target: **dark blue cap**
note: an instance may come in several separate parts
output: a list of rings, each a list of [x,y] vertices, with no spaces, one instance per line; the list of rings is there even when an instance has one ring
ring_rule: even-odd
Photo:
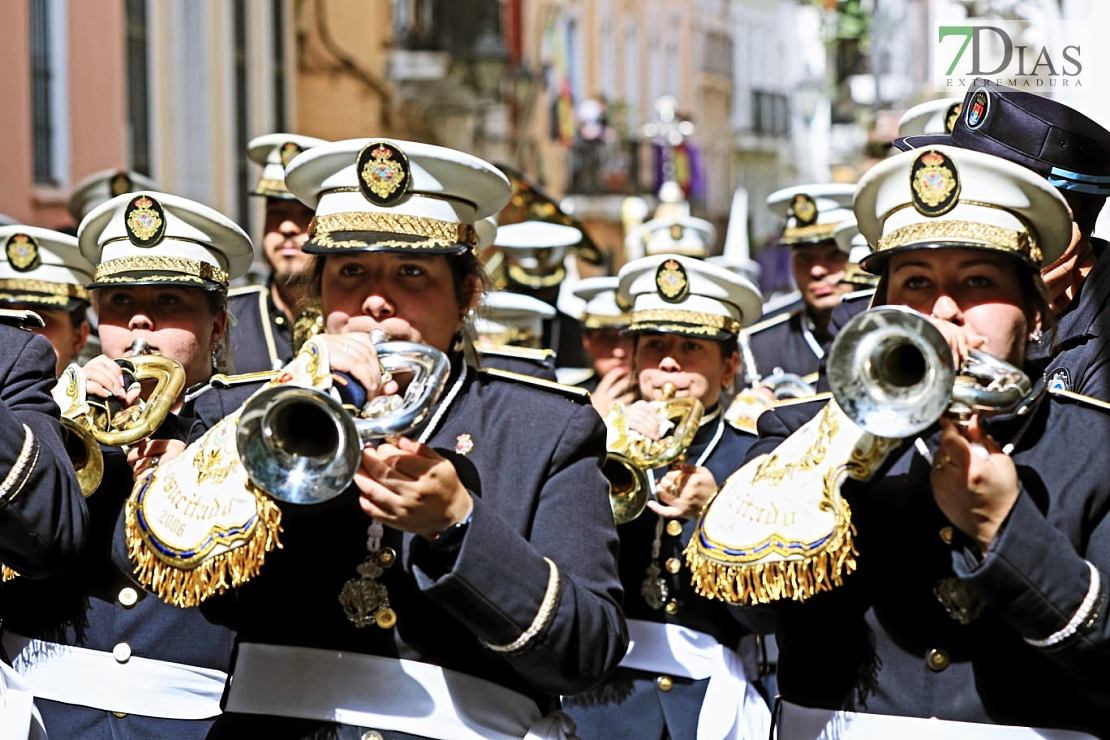
[[[901,137],[892,142],[895,147],[903,151],[939,144],[946,144],[994,155],[1024,166],[1040,174],[1059,190],[1105,197],[1110,194],[1110,132],[1083,114],[1053,99],[994,84],[978,77],[965,96],[961,112],[950,134]]]

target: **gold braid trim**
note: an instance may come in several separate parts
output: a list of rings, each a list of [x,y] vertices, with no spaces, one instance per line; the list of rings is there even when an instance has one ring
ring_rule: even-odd
[[[0,280],[0,290],[32,292],[68,298],[74,298],[87,301],[89,298],[88,291],[82,286],[70,284],[30,279],[12,278]]]
[[[595,314],[585,314],[582,319],[583,326],[587,329],[620,328],[628,327],[630,323],[630,317],[627,313],[619,316],[607,316]]]
[[[114,259],[97,265],[94,277],[95,282],[137,282],[141,278],[123,277],[121,273],[137,271],[157,271],[178,273],[179,275],[168,279],[191,279],[195,282],[210,281],[225,287],[229,284],[229,274],[217,266],[202,261],[178,257],[157,255],[143,255]]]
[[[836,229],[839,223],[822,223],[799,227],[791,227],[784,229],[781,243],[788,245],[805,241],[821,241],[834,238]]]
[[[559,590],[560,578],[558,568],[554,561],[546,557],[543,559],[549,564],[549,579],[545,593],[538,611],[529,627],[513,642],[502,645],[496,645],[484,642],[482,644],[493,652],[502,653],[514,653],[519,652],[529,646],[532,641],[547,624],[554,610]]]
[[[844,576],[856,570],[858,552],[854,546],[855,528],[850,519],[850,508],[846,500],[840,499],[835,504],[841,509],[833,534],[819,552],[807,554],[803,560],[781,561],[756,564],[728,565],[703,557],[697,546],[698,536],[692,537],[683,552],[692,574],[692,582],[698,594],[709,599],[718,599],[729,603],[754,605],[766,604],[785,599],[803,601],[819,593],[842,585]]]
[[[280,508],[266,495],[252,484],[247,484],[257,501],[258,522],[248,541],[244,544],[215,556],[205,558],[198,567],[186,570],[172,566],[158,557],[153,550],[146,546],[137,519],[134,495],[127,500],[125,525],[129,556],[134,566],[134,574],[140,584],[169,604],[183,608],[195,607],[210,597],[241,585],[260,573],[267,553],[283,547],[278,536],[282,532]]]
[[[279,196],[289,197],[291,193],[286,186],[284,180],[264,178],[260,179],[252,193],[266,197]]]
[[[358,211],[315,216],[309,228],[309,238],[323,246],[366,246],[366,241],[337,242],[329,238],[332,232],[383,232],[406,236],[426,237],[424,242],[402,242],[388,245],[412,248],[458,245],[472,246],[477,243],[477,233],[471,224],[429,218],[389,212],[372,212]],[[374,244],[387,245],[375,240]]]
[[[19,577],[18,573],[6,565],[0,565],[0,582],[7,582]]]
[[[650,330],[659,324],[691,324],[697,326],[693,327],[682,326],[682,330],[687,332],[696,329],[705,329],[699,333],[712,334],[721,331],[737,334],[741,327],[740,322],[721,315],[675,309],[646,309],[633,312],[631,316],[632,323],[630,329],[635,331]]]
[[[508,275],[516,283],[534,288],[550,287],[561,283],[566,276],[566,270],[562,263],[558,265],[552,273],[539,275],[528,272],[518,264],[510,261],[507,266]]]
[[[976,222],[941,220],[913,223],[897,229],[879,240],[876,253],[908,245],[926,242],[952,242],[977,244],[1000,251],[1018,253],[1039,264],[1043,254],[1032,235],[1026,230],[1019,231]]]

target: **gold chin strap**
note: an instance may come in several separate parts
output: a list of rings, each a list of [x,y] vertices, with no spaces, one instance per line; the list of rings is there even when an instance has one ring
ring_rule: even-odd
[[[850,508],[839,492],[846,479],[867,481],[901,440],[871,436],[853,423],[832,399],[821,412],[770,453],[756,458],[731,475],[704,509],[685,553],[698,594],[739,604],[762,604],[784,599],[801,601],[842,584],[844,576],[856,569]]]

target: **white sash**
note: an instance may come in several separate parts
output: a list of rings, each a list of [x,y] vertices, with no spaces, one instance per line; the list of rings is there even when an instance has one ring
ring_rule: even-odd
[[[561,711],[544,717],[532,699],[495,683],[426,663],[363,654],[302,647],[241,643],[224,711],[315,720],[403,732],[442,740],[577,740],[573,721]]]
[[[741,657],[734,651],[723,646],[712,636],[678,625],[635,620],[627,620],[630,642],[626,657],[620,662],[621,667],[699,680],[710,679],[698,719],[697,740],[763,740],[768,737],[770,725],[770,711],[765,700],[746,678]]]
[[[807,708],[785,701],[780,701],[781,708],[776,724],[777,740],[915,740],[1019,740],[1097,740],[1094,736],[1078,731],[1034,728],[895,716]]]
[[[190,720],[212,718],[220,713],[220,703],[227,675],[222,671],[132,656],[121,664],[111,653],[34,640],[6,631],[3,636],[3,644],[15,668],[30,687],[35,697],[108,711],[168,719]]]

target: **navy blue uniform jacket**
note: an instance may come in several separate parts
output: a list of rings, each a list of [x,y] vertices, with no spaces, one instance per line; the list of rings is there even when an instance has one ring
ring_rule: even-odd
[[[1012,455],[1019,474],[1020,496],[985,556],[958,529],[949,545],[940,534],[949,523],[934,502],[929,482],[930,465],[909,440],[892,452],[870,483],[847,482],[842,489],[857,529],[858,570],[846,577],[844,585],[803,602],[777,602],[778,680],[782,697],[799,704],[897,715],[1082,730],[1110,737],[1110,622],[1106,608],[1110,578],[1110,466],[1105,449],[1110,436],[1110,413],[1079,402],[1050,396],[1042,399]],[[760,440],[749,451],[749,459],[768,452],[822,408],[818,401],[768,411],[759,419]],[[934,585],[946,578],[958,578],[984,607],[980,615],[965,626],[951,618],[934,593]],[[1065,628],[1090,592],[1097,600],[1075,635],[1050,649],[1031,645]],[[989,433],[1001,445],[1013,440],[1025,418],[1007,417],[988,421]],[[923,437],[934,451],[938,435],[933,429]],[[1098,570],[1094,580],[1088,563]]]
[[[23,636],[110,653],[117,644],[127,643],[133,656],[228,671],[234,635],[211,615],[217,604],[185,610],[172,606],[145,592],[133,579],[125,547],[120,539],[113,554],[113,539],[117,525],[122,531],[122,509],[133,487],[133,474],[122,449],[104,446],[105,475],[100,487],[87,499],[90,517],[90,537],[76,564],[55,576],[39,581],[17,580],[11,584],[3,604],[3,627]],[[51,737],[97,740],[156,737],[185,740],[205,737],[213,720],[176,720],[133,715],[119,716],[109,711],[40,699],[36,701]],[[186,440],[197,435],[189,418],[170,415],[154,436]]]
[[[27,578],[41,578],[64,567],[75,559],[86,535],[87,512],[62,437],[58,408],[49,392],[56,382],[54,377],[55,353],[47,339],[10,325],[0,324],[0,430],[0,479],[8,486],[5,495],[0,496],[0,562]],[[23,425],[30,429],[31,443],[24,455],[24,448],[28,437]],[[22,454],[26,462],[20,472],[14,469]]]
[[[566,698],[566,710],[577,721],[579,735],[585,740],[655,740],[666,737],[676,740],[695,740],[698,718],[708,681],[667,676],[673,681],[666,691],[657,687],[655,674],[620,667],[604,685],[581,696]],[[658,515],[646,509],[637,519],[619,527],[621,550],[620,572],[625,594],[625,614],[628,619],[677,624],[712,635],[723,644],[735,650],[741,637],[749,632],[734,618],[724,602],[705,599],[695,593],[682,551],[695,530],[695,520],[681,520],[682,532],[676,536],[663,532],[658,561],[669,592],[680,604],[676,615],[650,608],[641,594],[641,585],[650,562]],[[739,466],[755,437],[725,423],[720,441],[703,465],[711,470],[719,486]],[[687,452],[686,461],[694,463],[706,448],[717,429],[719,419],[700,428]],[[682,564],[678,573],[671,574],[662,566],[672,557]],[[667,469],[655,471],[660,478]]]
[[[228,309],[233,319],[228,329],[231,358],[234,373],[263,372],[281,368],[292,359],[292,326],[285,314],[279,310],[272,300],[269,285],[240,288],[231,291],[228,300]]]
[[[469,370],[464,384],[428,442],[452,462],[474,499],[473,518],[456,556],[431,551],[425,539],[386,527],[382,545],[394,548],[400,557],[379,581],[385,585],[398,622],[392,629],[358,628],[348,621],[336,597],[366,557],[367,528],[371,520],[361,511],[355,486],[328,503],[311,506],[282,505],[282,548],[268,554],[261,574],[232,593],[239,641],[326,648],[422,661],[490,680],[530,696],[547,710],[559,694],[580,692],[597,684],[615,667],[627,649],[627,634],[620,607],[621,587],[617,571],[617,539],[600,464],[605,453],[604,426],[591,405],[555,392]],[[506,645],[519,638],[535,619],[547,589],[549,570],[545,557],[557,563],[560,575],[556,606],[543,629],[525,649],[509,654],[490,651],[481,644]],[[263,727],[266,719],[240,716],[234,725],[218,722],[212,737],[229,736]],[[206,392],[244,397],[251,387]],[[456,355],[448,390],[454,385],[462,364]]]

